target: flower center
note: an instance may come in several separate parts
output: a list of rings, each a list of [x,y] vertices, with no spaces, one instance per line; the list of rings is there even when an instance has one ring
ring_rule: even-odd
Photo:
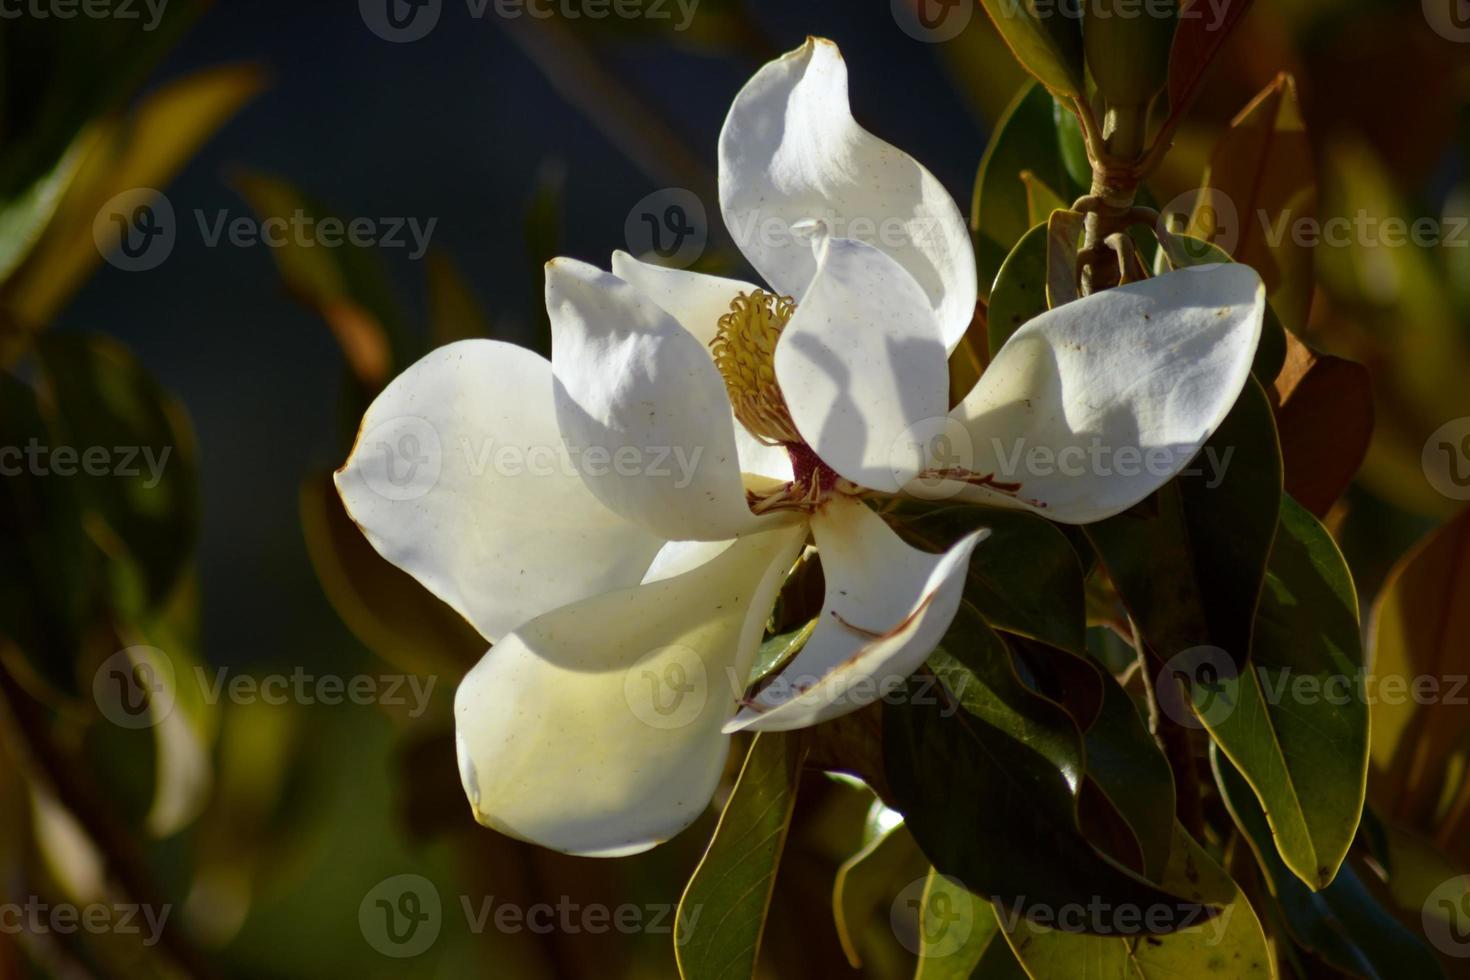
[[[779,336],[797,307],[791,297],[779,297],[758,289],[749,294],[742,292],[732,301],[730,311],[719,319],[717,333],[710,345],[716,365],[724,381],[736,417],[758,440],[767,445],[802,443],[776,380],[774,365],[774,353]]]

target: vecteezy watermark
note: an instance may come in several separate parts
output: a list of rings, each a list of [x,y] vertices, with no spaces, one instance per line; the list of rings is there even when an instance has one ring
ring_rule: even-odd
[[[704,456],[704,446],[580,446],[563,443],[501,443],[492,438],[478,440],[465,436],[447,443],[432,423],[419,416],[396,416],[377,423],[360,436],[352,457],[368,487],[386,500],[399,501],[417,500],[435,488],[446,469],[471,480],[492,478],[533,479],[618,476],[628,478],[640,477],[668,482],[675,491],[689,487]]]
[[[1134,936],[1198,928],[1204,929],[1203,943],[1207,946],[1219,945],[1227,933],[1233,908],[1227,906],[1211,918],[1209,908],[1203,904],[1188,906],[1160,903],[1145,905],[1111,902],[1100,896],[1092,896],[1087,903],[1071,902],[1055,906],[1027,901],[1025,897],[1007,898],[996,896],[991,899],[996,915],[1007,934],[1015,934],[1024,922],[1038,928],[1095,935]]]
[[[169,0],[0,0],[0,20],[32,19],[37,20],[71,20],[79,17],[91,20],[143,21],[140,28],[149,33],[158,27],[165,13]]]
[[[1340,707],[1356,704],[1368,706],[1437,705],[1470,707],[1470,674],[1431,675],[1376,674],[1363,670],[1347,673],[1314,673],[1256,663],[1248,668],[1260,700],[1269,705],[1313,706],[1322,704]],[[1241,702],[1241,677],[1229,653],[1211,645],[1187,649],[1169,659],[1155,676],[1155,691],[1161,711],[1178,724],[1189,728],[1212,727],[1225,721]]]
[[[94,477],[143,478],[142,487],[151,491],[161,482],[164,470],[172,451],[172,447],[130,446],[91,446],[79,448],[72,446],[47,446],[32,436],[24,446],[0,446],[0,477],[30,476],[67,478],[79,475]]]
[[[1470,500],[1470,417],[1463,417],[1446,422],[1430,436],[1422,449],[1421,464],[1427,480],[1435,490],[1447,498],[1461,501]]]
[[[1447,213],[1439,217],[1425,216],[1413,219],[1395,216],[1380,216],[1361,208],[1352,214],[1322,218],[1290,210],[1256,209],[1245,222],[1234,201],[1219,188],[1195,188],[1176,196],[1160,210],[1161,231],[1177,232],[1192,225],[1196,236],[1211,242],[1231,255],[1247,232],[1259,234],[1260,240],[1273,249],[1289,243],[1299,248],[1410,248],[1470,248],[1470,215]],[[1184,242],[1186,251],[1195,246]]]
[[[976,898],[955,879],[944,875],[913,880],[899,892],[890,906],[890,927],[900,943],[913,954],[929,959],[949,956],[959,951],[968,939],[974,927]]]
[[[400,874],[381,881],[366,894],[359,905],[358,918],[361,933],[372,948],[383,955],[395,958],[409,958],[422,954],[434,944],[442,927],[442,904],[438,890],[430,880],[418,874]]]
[[[708,223],[707,212],[701,199],[689,189],[675,187],[658,190],[644,197],[632,207],[625,222],[624,239],[628,251],[635,256],[678,268],[687,268],[700,258],[708,242]]]
[[[1181,727],[1197,729],[1222,723],[1234,711],[1237,699],[1233,683],[1239,676],[1234,661],[1226,651],[1215,646],[1203,645],[1184,650],[1173,656],[1164,664],[1154,680],[1155,697],[1161,711]]]
[[[260,217],[218,209],[211,213],[199,208],[192,211],[195,227],[204,246],[212,249],[224,246],[239,248],[358,248],[407,249],[409,260],[420,261],[427,252],[438,219],[396,216],[375,218],[361,216],[349,219],[314,216],[297,207],[289,216]],[[100,254],[111,264],[126,271],[144,271],[158,267],[170,256],[177,242],[179,231],[175,210],[165,194],[150,188],[134,188],[114,196],[100,208],[93,222],[93,240]]]
[[[26,933],[34,935],[56,934],[67,935],[83,932],[90,934],[142,935],[142,946],[151,947],[158,943],[172,909],[171,905],[156,906],[140,903],[93,903],[82,905],[67,903],[48,903],[33,894],[23,902],[0,902],[0,933],[11,935]]]
[[[1470,958],[1470,875],[1460,875],[1446,880],[1431,891],[1421,909],[1421,922],[1425,936],[1444,955],[1459,958]]]
[[[943,43],[956,37],[968,26],[977,5],[973,0],[890,0],[891,11],[895,21],[904,32],[916,40],[928,43]]]
[[[565,894],[553,902],[515,903],[491,895],[473,896],[461,893],[457,903],[469,933],[479,935],[491,930],[504,934],[624,934],[673,935],[676,945],[686,944],[701,917],[702,905],[686,906],[682,919],[676,916],[676,906],[667,903],[610,905],[578,902]],[[419,956],[433,946],[446,922],[442,897],[433,882],[421,875],[409,873],[385,878],[368,891],[358,907],[358,922],[364,939],[379,953],[396,959]]]
[[[692,25],[700,0],[464,0],[465,9],[471,19],[478,21],[490,16],[512,21],[524,18],[543,20],[555,18],[568,21],[617,19],[668,22],[675,32],[684,32]],[[379,38],[394,43],[407,43],[425,38],[439,23],[444,10],[444,0],[359,0],[359,13],[365,25]]]
[[[1186,6],[1171,0],[1000,0],[995,9],[995,16],[1001,19],[1020,18],[1031,20],[1058,17],[1079,21],[1083,16],[1100,20],[1115,18],[1120,20],[1153,19],[1204,20],[1204,30],[1215,31],[1223,27],[1232,0],[1199,0]]]
[[[1459,43],[1470,43],[1470,0],[1422,0],[1422,7],[1425,19],[1433,31],[1447,40]]]
[[[729,666],[712,675],[697,651],[688,646],[674,645],[652,649],[626,669],[623,680],[625,701],[636,718],[654,729],[677,729],[699,722],[722,680],[725,686],[718,691],[721,705],[745,704],[759,711],[764,704],[787,703],[818,706],[841,703],[861,705],[877,701],[939,707],[941,717],[952,717],[959,709],[963,687],[947,688],[932,673],[916,676],[898,673],[868,674],[839,670],[818,674],[797,672],[789,667],[762,679],[759,696],[748,695],[750,679]]]
[[[148,646],[132,646],[109,656],[93,675],[93,698],[103,716],[121,728],[138,729],[153,727],[166,719],[175,707],[180,681],[193,682],[205,703],[213,705],[227,699],[231,704],[279,706],[286,704],[336,706],[343,705],[405,707],[409,718],[420,718],[428,708],[438,677],[396,673],[343,675],[310,673],[298,665],[288,673],[249,674],[232,673],[229,667],[208,668],[196,665],[181,678],[171,659],[163,650]]]

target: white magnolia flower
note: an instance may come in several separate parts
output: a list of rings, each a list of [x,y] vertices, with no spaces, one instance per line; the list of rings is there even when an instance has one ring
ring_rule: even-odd
[[[1056,521],[1087,522],[1127,509],[1180,470],[1227,413],[1246,379],[1264,311],[1260,279],[1242,266],[1175,273],[1065,305],[1020,328],[960,406],[947,405],[947,356],[967,329],[977,294],[968,230],[951,198],[919,163],[858,127],[849,113],[844,62],[831,42],[811,41],[761,69],[735,99],[720,138],[720,197],[726,225],[771,288],[658,267],[615,253],[610,273],[564,258],[547,265],[546,294],[553,330],[553,361],[499,341],[465,341],[436,350],[389,384],[367,412],[357,447],[336,481],[346,506],[376,548],[465,616],[494,646],[461,683],[455,705],[462,779],[478,820],[500,831],[571,853],[611,855],[641,851],[681,831],[707,807],[727,758],[730,731],[808,726],[879,698],[920,665],[948,628],[960,600],[975,534],[938,556],[908,547],[861,498],[874,492],[899,492],[918,478],[956,498],[1035,510]],[[819,550],[826,584],[825,607],[804,648],[767,688],[748,700],[741,695],[779,587],[810,536]],[[996,476],[1011,445],[1065,450],[1099,445],[1166,452],[1168,465]],[[973,447],[963,465],[928,459],[914,443],[936,423]],[[868,244],[842,234],[864,226],[906,230]]]

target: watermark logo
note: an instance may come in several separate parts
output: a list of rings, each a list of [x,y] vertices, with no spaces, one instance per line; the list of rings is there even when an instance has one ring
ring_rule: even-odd
[[[409,873],[394,876],[380,882],[365,895],[358,909],[358,921],[363,936],[372,948],[386,956],[397,958],[409,958],[417,956],[429,949],[437,939],[442,925],[442,909],[440,896],[434,884],[423,876]]]
[[[1445,423],[1431,435],[1423,447],[1421,462],[1427,480],[1435,490],[1447,498],[1461,501],[1470,500],[1470,417],[1462,417]]]
[[[1470,43],[1470,0],[1422,0],[1423,13],[1429,26],[1442,37],[1455,43]]]
[[[362,434],[355,455],[361,458],[361,472],[370,489],[385,499],[399,502],[420,498],[437,484],[443,465],[443,448],[437,429],[425,419],[415,416],[400,416],[383,421]]]
[[[437,26],[442,10],[442,0],[359,0],[359,12],[365,24],[376,36],[391,43],[407,43],[422,39]]]
[[[1187,728],[1212,727],[1226,720],[1235,709],[1237,702],[1231,690],[1238,674],[1234,661],[1225,650],[1214,646],[1202,645],[1185,650],[1170,658],[1162,667],[1155,679],[1155,691],[1160,710],[1175,723]]]
[[[1194,237],[1212,243],[1228,254],[1233,254],[1240,241],[1242,231],[1238,209],[1228,195],[1216,188],[1200,187],[1180,193],[1159,210],[1159,230],[1161,235],[1183,233],[1196,218],[1199,226]],[[1181,247],[1191,260],[1202,262],[1208,260],[1214,252],[1195,240],[1181,241]]]
[[[894,485],[919,498],[929,500],[949,499],[965,486],[952,474],[966,474],[973,470],[975,459],[973,440],[968,429],[956,419],[949,416],[940,416],[921,420],[908,427],[894,442],[889,450],[890,470]]]
[[[161,649],[140,645],[118,651],[104,661],[94,675],[92,685],[94,700],[103,716],[119,727],[133,730],[149,728],[159,724],[171,714],[175,703],[175,673],[171,660]]]
[[[924,43],[942,43],[957,37],[969,24],[977,4],[972,0],[891,0],[891,9],[895,22],[910,37]]]
[[[631,209],[625,222],[624,235],[627,250],[635,256],[652,259],[662,265],[686,269],[702,256],[708,241],[708,221],[705,207],[700,198],[690,190],[676,187],[658,190],[644,197]]]
[[[124,191],[109,199],[98,211],[93,222],[93,239],[99,253],[112,265],[126,271],[144,271],[155,268],[164,262],[172,252],[177,238],[176,218],[171,202],[160,192],[151,188],[141,187]]]
[[[624,676],[624,694],[627,704],[638,719],[651,727],[659,729],[678,729],[693,723],[699,718],[708,700],[709,682],[704,662],[692,648],[678,644],[655,649],[642,657],[627,670]]]
[[[947,876],[936,876],[926,892],[926,878],[916,879],[902,889],[890,907],[890,925],[898,941],[913,954],[928,958],[939,958],[954,954],[962,948],[973,930],[975,917],[974,898],[957,880]]]
[[[0,0],[0,20],[15,20],[25,18],[40,20],[71,20],[80,17],[91,20],[140,21],[147,17],[140,27],[145,33],[155,31],[165,15],[169,0]]]
[[[1460,875],[1444,881],[1429,894],[1422,908],[1421,919],[1425,935],[1438,950],[1448,956],[1459,958],[1470,958],[1470,875]]]

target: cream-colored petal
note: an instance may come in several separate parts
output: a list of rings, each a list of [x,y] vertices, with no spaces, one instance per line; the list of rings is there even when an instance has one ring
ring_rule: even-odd
[[[697,546],[716,555],[710,560],[649,583],[581,601],[528,622],[491,649],[462,682],[454,704],[462,781],[478,821],[517,838],[573,854],[615,856],[642,851],[678,833],[702,813],[716,788],[730,744],[721,727],[731,717],[780,585],[805,540],[805,528],[787,527],[742,538],[724,547]]]
[[[586,596],[638,583],[664,540],[611,512],[587,490],[566,453],[556,421],[550,363],[531,351],[498,341],[467,340],[436,349],[395,378],[368,407],[354,451],[334,478],[345,507],[376,549],[460,613],[491,642],[539,614]]]
[[[889,694],[920,666],[946,632],[961,602],[970,554],[989,531],[972,532],[940,556],[912,549],[874,512],[854,497],[835,497],[813,517],[812,525],[826,583],[824,607],[818,624],[801,652],[743,707],[725,730],[787,730],[809,726],[852,711]]]

